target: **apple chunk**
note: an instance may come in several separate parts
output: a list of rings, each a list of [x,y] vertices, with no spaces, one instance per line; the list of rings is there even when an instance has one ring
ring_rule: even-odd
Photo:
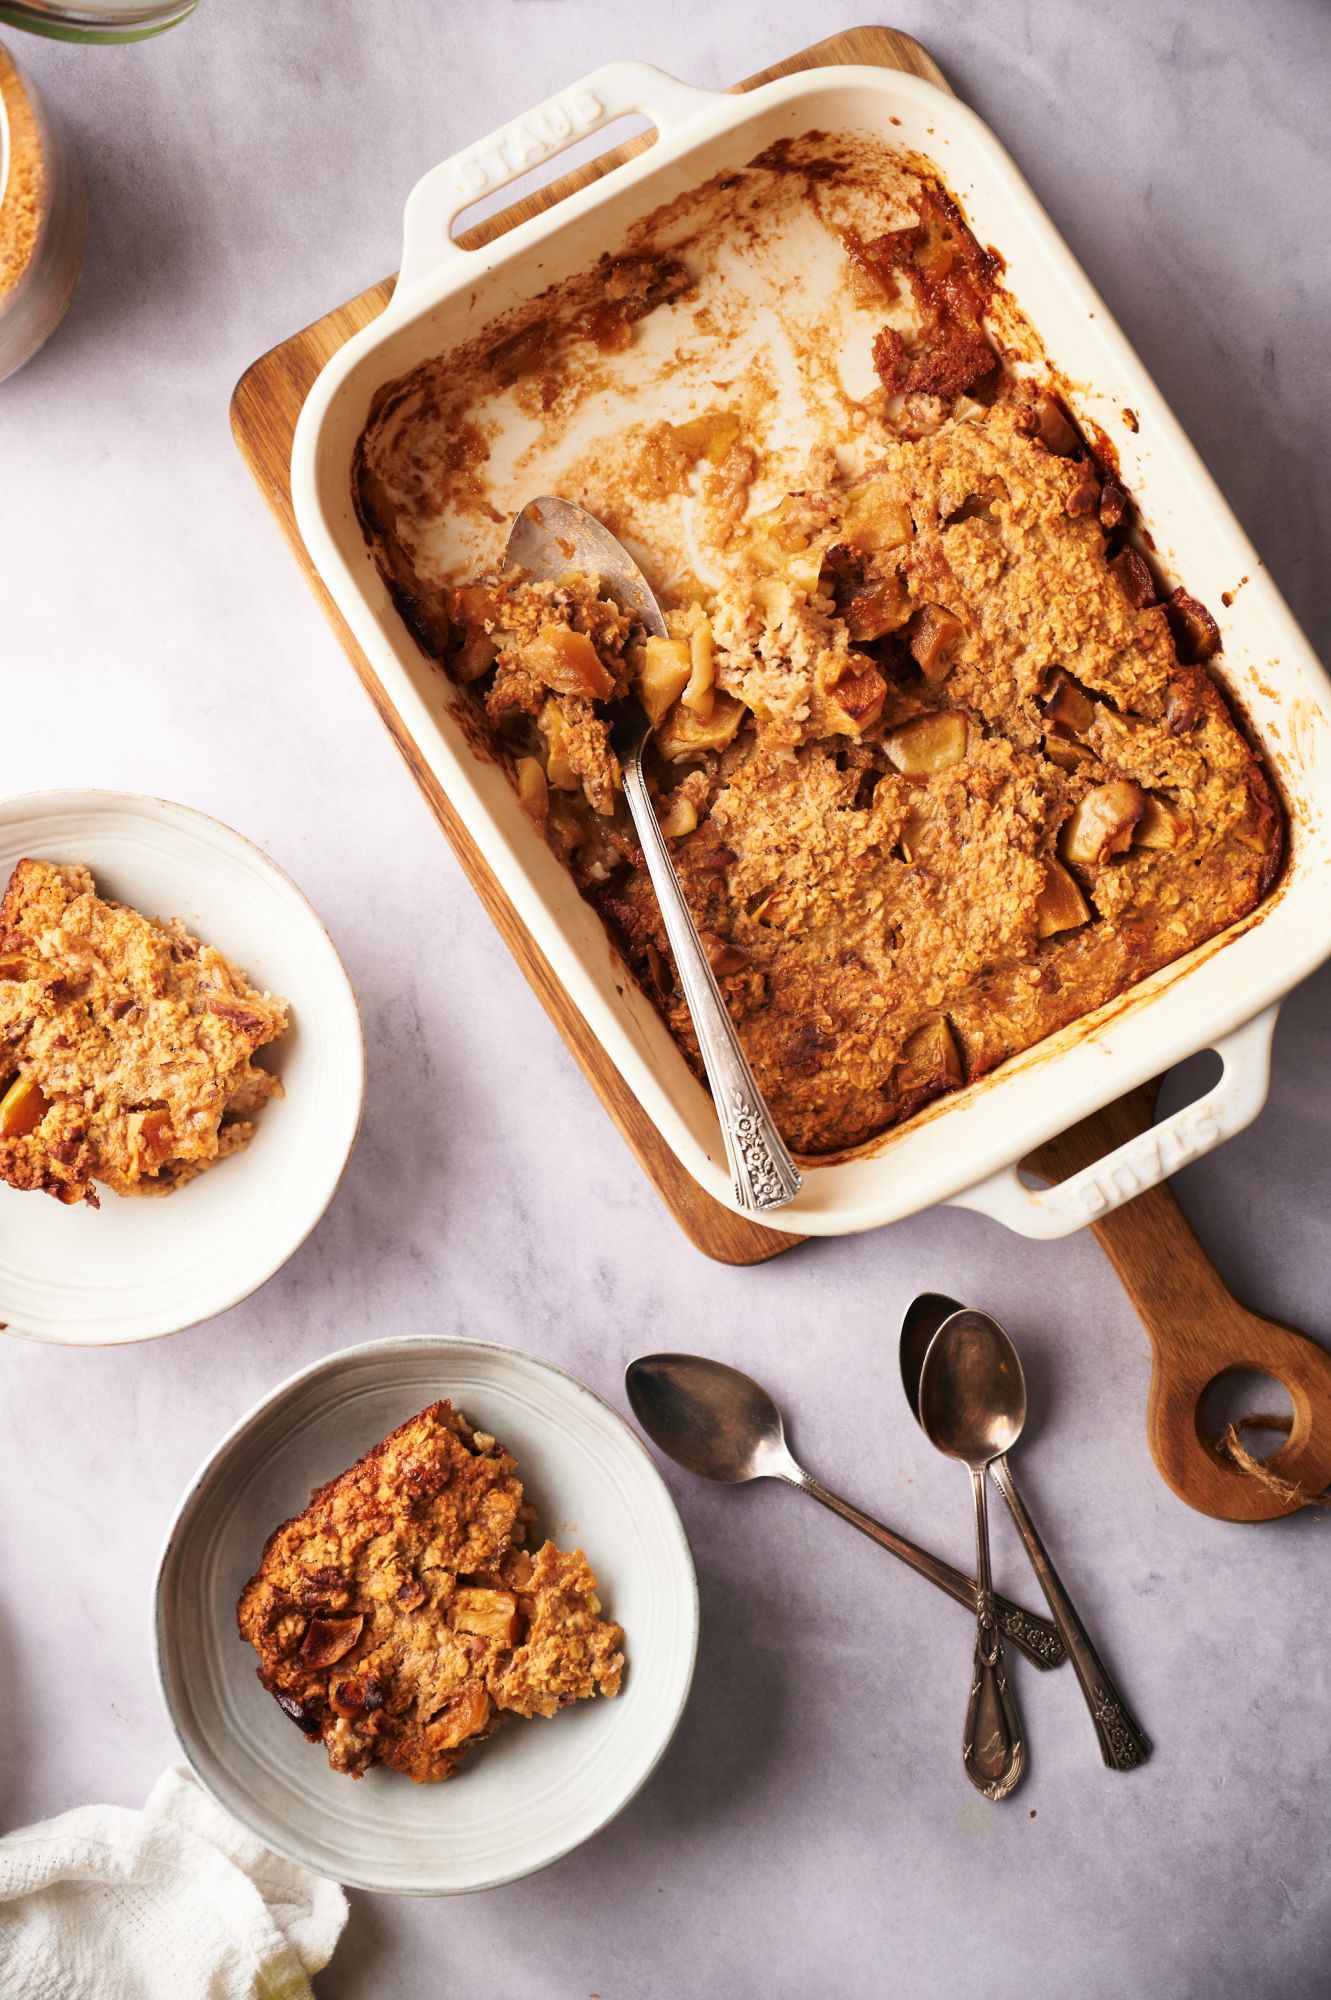
[[[1169,851],[1183,845],[1189,837],[1192,829],[1187,817],[1171,805],[1148,792],[1145,797],[1142,811],[1133,832],[1133,845],[1140,848]]]
[[[1092,726],[1095,719],[1094,705],[1082,687],[1070,676],[1060,669],[1055,673],[1044,703],[1044,712],[1051,721],[1067,728],[1077,735],[1084,735]]]
[[[614,679],[601,660],[592,639],[571,627],[551,622],[542,626],[527,648],[523,662],[535,676],[555,691],[600,700],[607,700],[614,691]]]
[[[909,600],[905,585],[898,573],[892,571],[867,583],[851,597],[844,614],[848,634],[853,643],[871,642],[899,628],[910,615]]]
[[[300,1658],[310,1669],[321,1670],[334,1664],[352,1650],[359,1640],[365,1623],[363,1613],[342,1617],[313,1617],[307,1629],[300,1648]]]
[[[427,1724],[427,1734],[431,1748],[438,1753],[457,1747],[485,1727],[492,1710],[491,1699],[485,1687],[477,1681],[464,1684],[460,1691],[444,1704],[443,1709]]]
[[[724,691],[716,691],[711,711],[706,717],[686,707],[681,699],[672,706],[657,733],[657,742],[662,755],[675,762],[695,757],[707,750],[722,750],[734,739],[746,712],[744,704]]]
[[[1234,829],[1234,837],[1247,848],[1262,855],[1269,853],[1275,838],[1276,821],[1274,811],[1268,799],[1256,790],[1250,781],[1248,798],[1238,824]]]
[[[1045,883],[1036,901],[1036,933],[1042,939],[1080,926],[1090,918],[1090,910],[1075,880],[1059,862],[1051,860],[1046,863]]]
[[[866,659],[857,670],[848,671],[826,691],[826,726],[833,734],[857,735],[877,719],[882,709],[887,690],[883,676]]]
[[[1075,773],[1095,764],[1096,760],[1094,752],[1086,745],[1073,736],[1065,735],[1054,729],[1044,737],[1044,753],[1048,760],[1063,770]]]
[[[638,697],[653,726],[658,725],[689,683],[693,670],[690,646],[686,640],[651,636],[630,656],[630,670]]]
[[[907,628],[907,645],[921,672],[931,683],[938,684],[946,679],[952,668],[955,648],[964,635],[964,627],[960,619],[947,609],[935,603],[925,603],[912,615]]]
[[[690,464],[704,458],[715,467],[721,464],[738,438],[742,427],[740,417],[732,411],[712,411],[680,425],[670,427],[673,443]]]
[[[666,797],[658,801],[657,814],[662,833],[669,839],[679,839],[696,830],[698,818],[696,805],[683,784]]]
[[[1078,433],[1067,413],[1055,396],[1046,391],[1040,394],[1034,406],[1034,432],[1052,455],[1071,456],[1078,448],[1081,441]]]
[[[897,1086],[903,1094],[954,1088],[963,1081],[962,1065],[952,1032],[946,1019],[940,1016],[927,1021],[910,1035],[904,1046],[896,1078]]]
[[[13,1139],[29,1135],[42,1120],[48,1108],[48,1101],[37,1083],[29,1077],[21,1076],[13,1082],[0,1099],[0,1138]]]
[[[1180,586],[1172,594],[1166,603],[1166,612],[1180,659],[1187,664],[1208,660],[1221,646],[1221,636],[1218,626],[1207,608]]]
[[[842,531],[847,541],[855,547],[874,553],[890,551],[910,541],[916,532],[907,503],[892,492],[886,480],[880,477],[870,477],[849,491],[842,520]]]
[[[954,710],[927,713],[891,732],[884,740],[884,749],[893,766],[905,775],[929,775],[958,764],[964,758],[967,748],[967,726],[965,716]]]
[[[1060,833],[1059,850],[1064,861],[1092,869],[1128,849],[1145,804],[1145,796],[1140,787],[1126,780],[1114,780],[1090,790],[1074,808]]]
[[[516,1636],[518,1617],[517,1599],[512,1592],[476,1586],[462,1586],[456,1591],[451,1612],[451,1623],[456,1630],[492,1639],[502,1646],[512,1646]]]

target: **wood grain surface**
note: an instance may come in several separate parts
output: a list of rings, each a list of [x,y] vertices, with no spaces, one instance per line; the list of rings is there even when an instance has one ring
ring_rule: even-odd
[[[1149,1445],[1162,1476],[1181,1499],[1204,1513],[1232,1521],[1257,1521],[1293,1511],[1302,1503],[1264,1487],[1220,1455],[1201,1429],[1198,1404],[1216,1377],[1238,1370],[1268,1373],[1286,1384],[1295,1407],[1291,1437],[1268,1464],[1310,1494],[1331,1485],[1331,1355],[1310,1339],[1249,1312],[1229,1294],[1167,1187],[1146,1192],[1092,1226],[1152,1340],[1153,1362],[1147,1421]],[[690,1241],[707,1256],[732,1264],[761,1263],[805,1239],[743,1220],[713,1201],[680,1166],[582,1019],[469,835],[312,568],[295,524],[289,481],[290,446],[301,405],[321,368],[346,340],[381,313],[391,297],[394,280],[388,278],[275,347],[246,371],[232,397],[235,440],[367,692],[493,921],[642,1168]],[[735,87],[741,92],[795,71],[852,62],[899,68],[948,87],[938,66],[911,36],[872,26],[834,36]],[[1114,1103],[1041,1149],[1028,1164],[1057,1181],[1100,1158],[1152,1123],[1153,1088]],[[465,247],[480,246],[595,180],[651,143],[645,135],[525,197],[459,238]]]
[[[1262,1317],[1238,1303],[1224,1284],[1166,1184],[1146,1191],[1091,1225],[1147,1330],[1153,1354],[1147,1414],[1148,1442],[1158,1469],[1176,1494],[1194,1508],[1215,1518],[1252,1523],[1297,1511],[1305,1501],[1265,1486],[1218,1451],[1202,1426],[1200,1405],[1210,1384],[1227,1373],[1267,1373],[1284,1384],[1293,1402],[1293,1426],[1287,1443],[1266,1462],[1269,1470],[1311,1497],[1331,1487],[1331,1354],[1310,1337]],[[1154,1120],[1155,1084],[1134,1091],[1040,1148],[1027,1164],[1050,1181],[1064,1180],[1148,1129]]]

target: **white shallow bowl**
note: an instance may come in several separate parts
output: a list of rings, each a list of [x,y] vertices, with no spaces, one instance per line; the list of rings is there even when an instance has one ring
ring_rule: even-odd
[[[358,1009],[347,974],[316,912],[284,872],[250,841],[200,812],[151,798],[99,790],[30,794],[0,803],[0,889],[21,856],[88,864],[101,892],[152,916],[180,917],[195,934],[233,959],[257,987],[282,994],[291,1004],[291,1027],[260,1059],[281,1076],[286,1094],[263,1108],[252,1145],[165,1198],[124,1199],[104,1189],[98,1211],[0,1185],[0,1317],[10,1333],[51,1342],[93,1346],[149,1339],[181,1330],[236,1305],[273,1275],[316,1227],[337,1187],[355,1142],[363,1106],[365,1061]]]
[[[155,1589],[154,1642],[159,1688],[180,1744],[199,1779],[220,1804],[278,1853],[355,1888],[401,1894],[451,1894],[498,1886],[548,1865],[595,1834],[632,1798],[660,1761],[683,1711],[692,1678],[699,1624],[697,1585],[689,1545],[671,1497],[642,1443],[615,1410],[572,1376],[531,1356],[490,1342],[427,1336],[382,1341],[343,1351],[291,1377],[238,1424],[200,1471],[167,1534]],[[588,1554],[607,1611],[626,1628],[627,1670],[621,1695],[577,1704],[550,1721],[514,1722],[473,1752],[456,1778],[419,1787],[400,1775],[374,1768],[358,1781],[330,1770],[321,1744],[309,1744],[257,1681],[254,1654],[236,1632],[235,1605],[272,1529],[306,1504],[312,1487],[334,1477],[399,1424],[442,1396],[510,1449],[538,1513],[537,1532]]]

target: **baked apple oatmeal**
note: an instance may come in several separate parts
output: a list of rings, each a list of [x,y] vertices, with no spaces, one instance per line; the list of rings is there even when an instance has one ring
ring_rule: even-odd
[[[97,1181],[124,1195],[166,1194],[250,1142],[261,1106],[282,1092],[278,1077],[254,1064],[254,1053],[287,1027],[287,1002],[256,990],[220,952],[194,938],[177,919],[162,923],[99,895],[89,868],[26,858],[17,862],[0,905],[0,1179],[19,1190],[44,1190],[63,1202],[98,1206]]]
[[[860,136],[805,134],[641,224],[623,253],[550,290],[521,324],[511,319],[379,392],[359,448],[355,494],[370,548],[406,621],[482,716],[528,812],[589,897],[699,1075],[698,1053],[659,914],[624,805],[607,716],[632,689],[655,724],[647,778],[682,882],[756,1078],[788,1144],[808,1156],[853,1148],[1118,995],[1251,912],[1275,880],[1283,823],[1262,769],[1209,669],[1221,636],[1206,608],[1161,577],[1105,440],[1084,436],[1003,285],[1001,258],[979,244],[928,166]],[[669,638],[647,638],[586,575],[543,584],[497,567],[510,507],[546,490],[580,501],[630,544],[668,615]],[[831,354],[812,304],[774,291],[770,311],[797,324],[804,436],[793,450],[790,374],[726,303],[741,252],[760,269],[762,215],[799,209],[808,236],[811,298],[842,286],[859,349]],[[642,355],[637,415],[561,463],[550,438],[594,426],[624,352]],[[656,418],[649,396],[679,399],[681,380],[694,400],[679,422]],[[732,263],[714,249],[717,228],[730,232]]]
[[[581,1551],[525,1547],[534,1518],[510,1454],[441,1400],[396,1429],[349,1470],[314,1492],[306,1510],[274,1531],[238,1604],[239,1631],[259,1655],[259,1679],[311,1741],[322,1741],[333,1769],[357,1777],[379,1762],[423,1784],[451,1777],[466,1753],[512,1716],[549,1718],[576,1700],[619,1693],[624,1668],[623,1629],[602,1616],[595,1577]]]

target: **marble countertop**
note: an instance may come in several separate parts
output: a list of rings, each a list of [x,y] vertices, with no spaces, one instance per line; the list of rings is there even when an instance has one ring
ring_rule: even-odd
[[[231,1421],[290,1369],[377,1332],[464,1331],[518,1342],[573,1369],[616,1402],[629,1355],[669,1344],[716,1352],[755,1372],[781,1396],[807,1464],[901,1528],[966,1561],[970,1535],[966,1487],[915,1435],[895,1382],[895,1327],[913,1292],[937,1286],[991,1307],[1022,1339],[1035,1411],[1023,1464],[1029,1499],[1158,1750],[1131,1778],[1102,1771],[1072,1676],[1021,1676],[1033,1765],[1021,1793],[996,1809],[969,1790],[957,1758],[970,1640],[955,1610],[818,1509],[777,1487],[725,1492],[671,1477],[699,1562],[705,1630],[693,1703],[660,1772],[610,1832],[534,1880],[446,1905],[353,1897],[350,1926],[318,1988],[325,2000],[414,2000],[425,1991],[538,1999],[911,1993],[1288,2000],[1324,1993],[1331,1896],[1325,1864],[1326,1519],[1238,1529],[1192,1515],[1159,1482],[1145,1446],[1146,1340],[1090,1235],[1042,1248],[953,1210],[737,1272],[701,1260],[663,1212],[482,913],[279,540],[227,435],[229,389],[254,355],[395,266],[402,198],[423,169],[611,54],[639,55],[716,87],[846,24],[844,0],[725,9],[696,0],[494,0],[482,10],[411,0],[204,0],[195,19],[158,41],[111,51],[24,41],[19,53],[69,118],[89,174],[93,234],[85,279],[67,325],[0,397],[1,790],[101,783],[182,798],[248,831],[297,877],[329,924],[361,994],[372,1058],[366,1129],[340,1196],[311,1241],[258,1296],[214,1323],[151,1347],[83,1353],[0,1342],[0,1823],[12,1827],[90,1799],[138,1804],[175,1751],[152,1683],[146,1604],[161,1533],[186,1479]],[[1324,121],[1331,19],[1319,0],[1245,2],[900,0],[894,23],[918,34],[1014,153],[1192,434],[1315,642],[1328,651],[1326,327],[1331,320],[1331,158]],[[1272,1315],[1326,1334],[1326,1192],[1331,1130],[1323,974],[1284,1007],[1270,1105],[1255,1127],[1180,1177],[1178,1192],[1234,1288]],[[996,1524],[999,1582],[1030,1595],[1007,1524]]]

